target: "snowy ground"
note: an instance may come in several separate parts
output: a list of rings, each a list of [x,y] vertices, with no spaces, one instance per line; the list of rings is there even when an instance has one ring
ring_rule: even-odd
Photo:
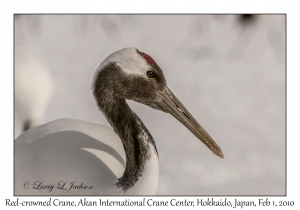
[[[114,51],[126,47],[135,47],[152,56],[164,72],[169,87],[222,148],[225,158],[221,159],[214,155],[182,125],[170,115],[165,114],[134,102],[128,102],[144,122],[156,141],[160,160],[160,178],[158,194],[169,195],[285,195],[285,20],[285,16],[257,16],[254,20],[242,24],[237,15],[134,15],[107,15],[91,16],[51,15],[37,16],[18,16],[15,21],[15,43],[23,45],[41,56],[49,66],[55,79],[55,93],[46,115],[46,122],[61,118],[75,118],[101,124],[108,125],[102,114],[98,111],[91,93],[91,84],[94,72],[103,60]]]

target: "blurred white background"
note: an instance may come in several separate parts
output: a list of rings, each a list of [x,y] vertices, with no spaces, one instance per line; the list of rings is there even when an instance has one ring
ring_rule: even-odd
[[[169,87],[199,122],[210,134],[222,149],[225,158],[221,159],[214,155],[182,125],[170,115],[152,109],[143,105],[128,101],[132,108],[143,121],[155,139],[160,159],[160,177],[158,194],[165,195],[285,195],[285,189],[285,15],[261,15],[242,19],[240,15],[30,15],[17,15],[15,19],[15,46],[23,46],[43,59],[51,71],[54,81],[54,92],[45,115],[45,123],[60,118],[74,118],[110,126],[98,110],[93,98],[91,90],[92,79],[96,69],[107,56],[115,51],[125,47],[135,47],[151,56],[163,70]]]

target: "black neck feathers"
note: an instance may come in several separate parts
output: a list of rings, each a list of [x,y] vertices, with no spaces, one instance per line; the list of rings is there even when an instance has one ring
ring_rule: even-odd
[[[130,84],[127,83],[131,82],[115,63],[110,63],[96,73],[93,84],[93,93],[99,108],[122,141],[126,156],[126,167],[123,175],[119,180],[117,184],[118,187],[122,187],[124,191],[125,191],[134,186],[134,185],[142,175],[146,161],[150,158],[150,144],[152,144],[156,150],[155,143],[151,135],[143,123],[127,104],[123,95],[124,88]]]

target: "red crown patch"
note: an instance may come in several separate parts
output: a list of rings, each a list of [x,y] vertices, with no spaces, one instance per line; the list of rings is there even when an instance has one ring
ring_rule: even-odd
[[[141,52],[139,52],[145,59],[148,63],[152,64],[156,64],[156,63],[148,54]]]

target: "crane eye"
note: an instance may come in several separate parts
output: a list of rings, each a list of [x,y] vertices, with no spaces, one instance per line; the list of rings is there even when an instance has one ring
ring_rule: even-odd
[[[154,71],[150,70],[149,71],[148,70],[146,74],[148,78],[154,78],[156,75]]]

